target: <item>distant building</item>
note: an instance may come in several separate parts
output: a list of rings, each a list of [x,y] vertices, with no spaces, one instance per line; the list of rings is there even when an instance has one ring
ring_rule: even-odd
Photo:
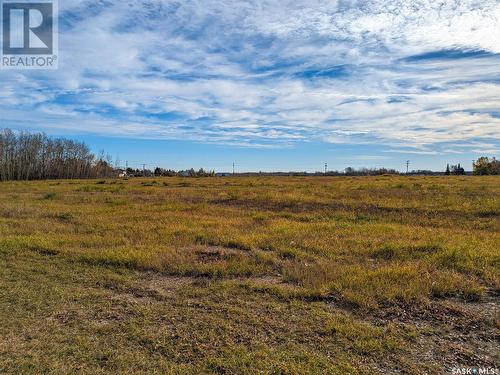
[[[119,168],[117,169],[115,169],[115,174],[116,172],[119,178],[123,178],[128,177],[127,171],[123,169]]]

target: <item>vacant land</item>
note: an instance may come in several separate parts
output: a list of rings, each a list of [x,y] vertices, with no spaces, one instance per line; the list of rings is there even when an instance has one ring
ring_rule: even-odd
[[[0,183],[0,373],[161,373],[184,374],[214,373],[237,374],[371,374],[375,373],[446,374],[455,366],[498,366],[500,259],[500,177],[389,177],[360,178],[299,178],[149,179]]]

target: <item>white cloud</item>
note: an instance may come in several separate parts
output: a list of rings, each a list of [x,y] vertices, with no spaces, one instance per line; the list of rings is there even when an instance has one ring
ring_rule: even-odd
[[[500,2],[488,0],[445,0],[438,2],[428,0],[300,1],[249,0],[245,1],[214,0],[198,1],[67,0],[61,3],[60,68],[58,72],[0,72],[0,125],[113,135],[263,145],[262,140],[278,145],[315,140],[336,143],[365,143],[374,142],[411,147],[418,152],[436,152],[427,148],[435,144],[450,142],[473,142],[478,139],[499,141],[500,83],[500,41]],[[438,55],[428,59],[407,59],[418,54],[451,49],[461,51],[478,49],[488,52],[483,56]]]

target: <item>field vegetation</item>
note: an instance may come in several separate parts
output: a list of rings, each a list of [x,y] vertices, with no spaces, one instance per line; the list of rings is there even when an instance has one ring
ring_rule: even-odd
[[[500,178],[496,176],[470,177],[415,177],[379,176],[375,177],[185,178],[70,180],[0,183],[0,373],[141,373],[300,374],[447,373],[454,366],[498,366],[498,300],[500,281]]]

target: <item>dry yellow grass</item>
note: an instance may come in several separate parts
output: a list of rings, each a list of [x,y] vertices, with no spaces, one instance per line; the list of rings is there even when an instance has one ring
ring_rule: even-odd
[[[85,181],[14,182],[0,184],[0,251],[3,270],[0,279],[7,288],[0,296],[0,372],[35,371],[39,368],[62,373],[75,370],[91,373],[120,371],[129,367],[133,372],[214,373],[298,373],[404,371],[411,373],[438,372],[453,364],[492,365],[498,359],[492,351],[497,318],[480,309],[497,305],[499,282],[500,179],[496,177],[381,177],[353,178],[229,178],[184,179],[180,178]],[[468,333],[457,328],[469,320],[480,326],[470,342],[454,347],[452,336],[466,337]],[[39,327],[42,312],[51,316],[47,331]],[[29,285],[44,289],[37,296]],[[23,324],[23,330],[14,330],[16,320]],[[55,340],[55,348],[46,341]],[[94,341],[103,347],[92,347]]]

